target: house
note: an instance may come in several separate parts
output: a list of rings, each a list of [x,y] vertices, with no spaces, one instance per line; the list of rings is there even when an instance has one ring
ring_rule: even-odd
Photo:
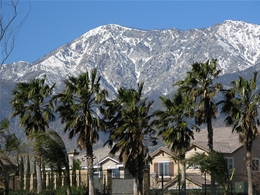
[[[180,187],[178,181],[178,174],[180,169],[177,157],[174,155],[172,153],[167,147],[161,147],[152,153],[151,152],[151,157],[153,158],[152,162],[150,165],[150,176],[151,174],[150,183],[150,188],[162,188],[162,185],[164,188],[173,189],[177,189]],[[186,180],[187,178],[186,184],[187,188],[201,188],[205,183],[205,177],[200,174],[199,171],[198,167],[194,167],[191,169],[186,171]],[[206,177],[206,184],[208,185],[210,184],[210,180]]]
[[[14,178],[17,171],[17,167],[16,163],[12,162],[14,161],[6,155],[4,153],[0,152],[0,188],[3,188],[7,190],[7,192],[9,188],[14,189],[16,189],[17,185],[15,182]]]
[[[93,151],[94,155],[93,163],[94,173],[94,186],[97,191],[113,194],[112,193],[118,194],[131,193],[133,188],[132,186],[133,182],[132,177],[126,169],[125,169],[123,164],[119,162],[118,155],[117,153],[114,157],[109,156],[110,148],[106,147],[101,147],[103,148],[98,148]],[[87,167],[88,169],[86,155],[85,153],[81,154],[74,150],[68,153],[70,162],[70,165],[72,165],[73,160],[80,160],[81,164],[81,170],[77,171],[76,175],[78,184],[83,186],[87,184]],[[121,187],[124,186],[124,188]]]
[[[245,148],[239,141],[239,137],[237,133],[232,133],[232,128],[223,127],[221,128],[214,128],[213,135],[213,146],[214,150],[221,152],[226,160],[227,165],[230,171],[230,176],[234,170],[234,172],[232,180],[232,184],[234,187],[236,182],[246,181],[246,171],[245,173],[246,163],[245,158],[246,152]],[[178,161],[172,152],[166,147],[160,147],[150,155],[153,159],[150,165],[151,183],[151,188],[162,188],[162,183],[164,188],[173,189],[178,189],[178,174],[179,166]],[[207,175],[202,175],[198,166],[191,167],[187,167],[186,174],[186,184],[187,188],[203,188],[203,186],[210,184],[210,177]],[[186,158],[190,157],[196,153],[209,152],[207,141],[207,135],[208,133],[206,129],[203,129],[199,132],[194,132],[194,139],[191,144],[191,146],[188,150],[186,154]],[[254,175],[259,175],[260,159],[260,138],[258,137],[254,142],[252,150],[252,171]],[[162,181],[162,175],[163,177],[163,182]]]
[[[112,157],[109,155],[110,149],[109,147],[102,147],[100,148],[94,149],[93,153],[94,153],[93,167],[94,169],[94,177],[97,178],[102,178],[104,174],[107,170],[111,170],[112,174],[112,178],[129,178],[130,176],[128,172],[124,169],[124,165],[118,161],[118,154]],[[70,164],[71,167],[72,165],[73,159],[76,160],[78,159],[81,163],[80,165],[82,171],[87,170],[87,163],[86,154],[84,153],[80,153],[75,150],[72,150],[72,151],[68,153]]]

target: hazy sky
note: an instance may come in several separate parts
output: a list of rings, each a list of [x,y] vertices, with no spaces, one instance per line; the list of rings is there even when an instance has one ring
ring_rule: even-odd
[[[47,54],[58,47],[67,43],[75,39],[90,30],[99,26],[109,24],[114,24],[146,30],[174,28],[185,30],[193,28],[206,28],[222,22],[225,20],[241,20],[246,22],[260,25],[260,0],[250,1],[195,1],[172,1],[118,1],[74,1],[58,0],[54,1],[48,0],[43,1],[35,0],[21,0],[18,9],[21,17],[31,9],[30,13],[21,30],[17,39],[14,51],[6,62],[7,63],[15,62],[20,60],[29,62],[33,62]]]

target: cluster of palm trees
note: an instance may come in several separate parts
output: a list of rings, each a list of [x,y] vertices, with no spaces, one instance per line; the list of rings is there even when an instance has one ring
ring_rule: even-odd
[[[213,151],[213,128],[212,121],[218,115],[218,106],[226,116],[226,125],[230,126],[239,134],[241,142],[245,145],[247,153],[247,170],[249,186],[248,195],[253,195],[251,177],[251,154],[252,144],[257,134],[257,127],[259,123],[257,119],[260,95],[256,90],[256,84],[257,72],[249,82],[241,77],[231,83],[230,89],[223,89],[221,84],[215,82],[221,71],[217,69],[217,60],[213,59],[202,63],[194,63],[184,79],[174,84],[179,88],[172,98],[160,97],[163,109],[152,110],[153,101],[149,101],[148,97],[142,97],[143,83],[138,84],[137,89],[122,87],[118,90],[117,96],[112,100],[108,100],[108,91],[101,88],[100,83],[101,78],[95,69],[81,73],[78,77],[71,76],[64,80],[64,89],[54,96],[53,91],[55,84],[51,85],[46,84],[46,77],[25,82],[18,83],[13,91],[13,96],[10,102],[13,108],[12,117],[19,116],[21,127],[25,128],[25,133],[29,139],[39,140],[39,134],[45,133],[57,112],[64,126],[64,131],[69,133],[69,138],[77,137],[77,142],[79,147],[86,150],[88,167],[89,189],[89,195],[94,194],[93,173],[93,145],[99,140],[99,131],[103,130],[109,132],[109,138],[105,144],[111,147],[110,155],[119,152],[119,159],[134,178],[134,195],[142,192],[142,180],[144,167],[151,159],[149,155],[149,146],[156,144],[158,134],[176,156],[177,154],[182,164],[182,193],[185,194],[185,154],[193,138],[194,130],[199,131],[199,125],[207,124],[209,149]],[[41,182],[41,159],[37,158],[38,192],[42,191]],[[223,94],[221,101],[215,102],[217,93]],[[214,177],[211,184],[215,184]]]

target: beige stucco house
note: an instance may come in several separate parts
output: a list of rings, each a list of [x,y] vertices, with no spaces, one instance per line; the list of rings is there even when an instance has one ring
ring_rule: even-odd
[[[119,162],[118,158],[118,154],[114,155],[113,157],[109,155],[110,149],[109,147],[100,147],[102,148],[98,148],[93,151],[94,155],[94,160],[93,164],[94,172],[94,178],[103,178],[103,176],[107,174],[107,170],[111,170],[112,176],[112,178],[131,178],[131,177],[126,169],[125,170],[123,164]],[[75,150],[72,151],[68,153],[69,157],[70,165],[72,165],[73,159],[78,160],[76,159],[80,160],[81,164],[81,173],[82,177],[87,176],[87,163],[86,154],[84,153],[79,153]],[[87,181],[83,181],[84,179],[82,178],[83,183]]]
[[[239,137],[237,133],[233,133],[231,128],[224,127],[222,128],[214,128],[213,139],[213,144],[214,150],[221,152],[224,156],[231,175],[232,171],[234,171],[232,182],[233,188],[236,182],[246,181],[246,170],[245,158],[246,152],[244,147],[239,141]],[[150,166],[151,182],[151,188],[161,188],[162,184],[164,188],[168,188],[169,189],[173,188],[177,189],[179,187],[177,177],[179,168],[178,161],[174,160],[175,158],[171,151],[166,147],[162,147],[151,153],[153,160]],[[192,167],[187,167],[186,174],[186,180],[187,188],[203,188],[204,185],[210,185],[210,177],[207,175],[202,175],[198,166],[194,166]],[[207,130],[203,129],[199,132],[194,132],[194,138],[189,149],[186,154],[186,158],[188,158],[194,154],[204,152],[208,153],[209,151],[207,144]],[[254,142],[252,152],[253,161],[252,166],[252,171],[254,176],[258,176],[260,174],[259,170],[260,164],[260,138],[258,137]],[[164,181],[162,182],[162,172]]]

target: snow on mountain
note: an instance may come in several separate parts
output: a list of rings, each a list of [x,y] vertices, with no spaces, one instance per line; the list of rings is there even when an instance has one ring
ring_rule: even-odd
[[[52,51],[50,53],[33,63],[19,62],[3,65],[0,70],[1,97],[0,102],[1,106],[0,119],[11,113],[10,106],[7,104],[11,96],[11,90],[15,83],[42,76],[46,74],[49,83],[56,83],[56,92],[62,89],[63,80],[69,75],[76,75],[83,71],[97,68],[102,78],[102,85],[109,90],[110,94],[115,94],[117,89],[122,86],[131,87],[136,87],[136,82],[144,82],[144,95],[152,98],[156,98],[162,95],[169,95],[175,90],[172,85],[178,80],[183,79],[193,62],[202,62],[212,58],[217,58],[219,67],[222,71],[223,77],[226,73],[235,75],[239,70],[241,74],[249,68],[252,68],[260,63],[260,25],[246,23],[242,21],[235,21],[227,20],[222,23],[203,29],[192,29],[185,31],[179,30],[174,28],[162,30],[143,30],[125,27],[114,24],[101,26],[87,32],[75,40]]]
[[[242,58],[248,63],[245,64],[238,64],[239,70],[243,70],[259,62],[260,56],[260,26],[258,25],[250,24],[240,21],[235,21],[227,20],[221,25],[219,27],[216,33],[217,39],[218,37],[218,42],[225,50],[230,52],[233,55]]]

